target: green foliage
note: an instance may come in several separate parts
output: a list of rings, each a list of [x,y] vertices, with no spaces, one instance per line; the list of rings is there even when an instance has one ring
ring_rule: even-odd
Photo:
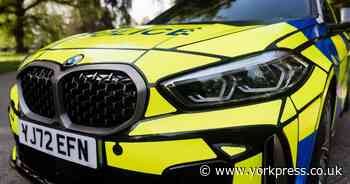
[[[3,48],[14,48],[15,46],[15,41],[13,35],[12,35],[4,28],[0,28],[0,49]]]
[[[47,8],[48,3],[44,3],[39,5],[31,11],[31,15],[28,17],[27,22],[29,26],[25,26],[24,29],[25,33],[24,42],[25,45],[32,45],[33,49],[37,49],[52,42],[60,39],[68,35],[65,30],[66,24],[63,16],[54,12],[49,12]],[[57,8],[69,8],[64,5],[60,5],[55,3],[51,4],[53,6],[57,6]]]
[[[131,0],[0,0],[0,49],[7,48],[15,48],[19,52],[26,52],[26,50],[35,50],[42,47],[47,44],[67,36],[84,32],[91,32],[100,30],[113,28],[114,22],[118,16],[122,24],[130,24],[130,16],[127,11],[131,4]]]
[[[19,67],[21,62],[16,61],[14,62],[0,62],[0,74],[3,73],[7,72],[11,72],[16,71],[18,67]]]
[[[15,45],[15,41],[13,36],[11,33],[13,25],[12,23],[15,18],[16,17],[11,16],[10,14],[0,13],[0,49],[3,48],[13,48]],[[4,0],[0,0],[0,4],[2,1]],[[1,4],[0,6],[0,11],[1,9]]]
[[[73,19],[74,22],[68,26],[72,29],[69,31],[82,32],[93,32],[99,30],[105,29],[109,29],[113,27],[113,23],[112,25],[113,18],[110,12],[104,7],[102,5],[100,0],[77,0],[79,5],[79,6],[74,9],[73,11],[75,19]]]

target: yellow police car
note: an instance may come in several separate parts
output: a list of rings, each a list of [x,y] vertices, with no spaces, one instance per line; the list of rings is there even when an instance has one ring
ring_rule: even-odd
[[[218,183],[222,184],[299,183],[326,183],[327,176],[291,173],[278,176],[267,174],[217,174],[217,168],[296,168],[310,170],[314,168],[327,169],[329,153],[335,119],[345,110],[348,91],[348,68],[349,36],[345,33],[350,21],[350,9],[344,8],[339,13],[325,0],[213,0],[207,1],[193,0],[180,3],[153,20],[148,25],[131,28],[126,28],[76,35],[49,45],[25,59],[18,72],[17,81],[10,89],[9,119],[16,144],[13,148],[11,159],[12,166],[25,175],[39,183],[116,183],[124,182],[161,183]]]

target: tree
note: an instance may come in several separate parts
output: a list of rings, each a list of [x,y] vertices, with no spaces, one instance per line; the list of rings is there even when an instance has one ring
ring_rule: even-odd
[[[91,32],[103,29],[109,29],[121,24],[128,25],[131,23],[131,17],[128,12],[128,10],[131,6],[131,0],[0,0],[0,32],[3,29],[7,29],[15,39],[16,47],[15,45],[16,52],[23,53],[28,51],[28,46],[33,47],[33,44],[38,47],[61,38],[68,35],[80,32]],[[47,9],[53,6],[62,6],[62,12],[67,12],[72,13],[73,17],[68,26],[65,22],[67,18],[61,15],[49,13]]]
[[[105,4],[107,5],[107,9],[111,12],[113,18],[115,21],[118,17],[117,24],[120,25],[130,25],[132,20],[131,16],[128,11],[129,7],[130,9],[132,5],[132,0],[104,0]],[[121,15],[119,16],[116,15]]]
[[[51,2],[64,5],[72,6],[76,6],[76,0],[34,0],[30,1],[22,0],[0,0],[0,15],[6,17],[4,21],[0,25],[0,26],[11,27],[11,32],[15,38],[16,46],[16,52],[23,53],[27,52],[27,48],[24,43],[25,38],[26,34],[25,29],[34,23],[39,23],[39,20],[43,18],[31,13],[29,13],[34,11],[35,8],[45,3]],[[41,24],[37,24],[38,26],[42,26]]]

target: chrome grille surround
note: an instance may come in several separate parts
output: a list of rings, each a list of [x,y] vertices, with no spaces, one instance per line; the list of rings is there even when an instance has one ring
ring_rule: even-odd
[[[51,61],[36,61],[22,68],[18,74],[17,81],[19,89],[20,108],[24,116],[32,120],[45,124],[50,124],[53,126],[57,126],[74,131],[99,135],[109,135],[125,129],[131,126],[144,117],[145,110],[147,106],[147,98],[148,94],[147,83],[141,74],[135,66],[129,64],[119,63],[103,63],[79,65],[72,67],[64,67],[61,65]],[[130,89],[134,89],[133,93],[126,94],[126,96],[134,95],[135,98],[130,105],[135,108],[133,113],[129,113],[128,118],[124,118],[123,121],[112,126],[112,121],[108,121],[108,126],[97,126],[93,124],[75,123],[76,119],[72,117],[72,113],[67,111],[68,109],[64,102],[71,99],[66,99],[63,93],[64,87],[61,82],[73,74],[78,73],[88,73],[94,71],[110,73],[120,74],[134,83]],[[32,111],[26,103],[23,93],[23,89],[21,86],[21,77],[20,79],[21,73],[32,67],[40,67],[49,69],[54,71],[51,80],[53,91],[54,106],[56,112],[53,118],[42,116]],[[111,113],[113,106],[108,106],[107,110]],[[109,96],[114,93],[111,91],[107,91]]]

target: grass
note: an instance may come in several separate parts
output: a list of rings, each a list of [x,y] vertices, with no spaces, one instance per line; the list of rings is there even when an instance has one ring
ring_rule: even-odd
[[[21,62],[17,61],[13,61],[9,62],[0,62],[0,74],[3,73],[16,71],[19,66]]]
[[[10,53],[6,52],[6,53],[3,52],[2,54],[0,51],[0,63],[2,62],[17,61],[22,61],[25,57],[27,55],[22,54]]]
[[[1,53],[0,51],[0,74],[2,73],[16,71],[18,67],[22,61],[25,57],[26,56],[22,54],[10,53]]]

